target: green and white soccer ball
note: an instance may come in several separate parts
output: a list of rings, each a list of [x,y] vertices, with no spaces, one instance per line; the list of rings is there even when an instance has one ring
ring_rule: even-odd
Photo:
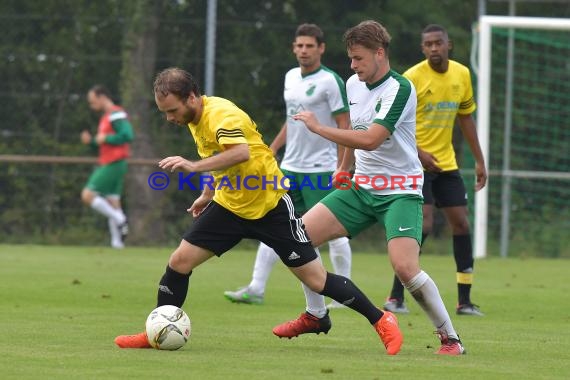
[[[149,315],[146,321],[146,331],[149,343],[153,347],[160,350],[177,350],[185,345],[191,333],[191,322],[187,314],[181,309],[172,305],[163,305],[153,310]]]

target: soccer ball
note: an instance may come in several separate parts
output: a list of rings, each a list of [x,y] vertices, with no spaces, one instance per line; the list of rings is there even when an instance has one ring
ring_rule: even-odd
[[[172,305],[163,305],[153,310],[148,317],[146,321],[146,331],[149,343],[153,347],[160,350],[176,350],[184,346],[188,339],[191,333],[191,323],[187,314],[181,309]]]

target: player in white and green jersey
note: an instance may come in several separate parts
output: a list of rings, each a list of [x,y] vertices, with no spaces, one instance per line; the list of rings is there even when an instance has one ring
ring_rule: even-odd
[[[409,81],[394,71],[390,70],[376,82],[370,84],[362,81],[356,73],[347,82],[347,92],[351,101],[350,116],[353,130],[367,131],[372,123],[381,124],[390,134],[382,144],[371,150],[361,149],[356,149],[354,153],[356,162],[355,178],[369,178],[371,181],[361,181],[360,187],[375,195],[409,194],[421,197],[423,180],[423,172],[421,164],[417,156],[415,141],[415,113],[416,105],[415,90]],[[413,238],[419,232],[414,230]],[[397,127],[399,133],[394,133]]]
[[[310,132],[303,128],[298,128],[301,123],[291,117],[303,110],[312,111],[319,121],[325,125],[337,127],[336,115],[340,115],[348,119],[348,104],[343,80],[333,71],[320,64],[313,72],[304,72],[300,66],[292,69],[285,75],[284,92],[287,114],[287,120],[283,128],[286,133],[286,147],[284,156],[280,166],[285,170],[298,173],[334,172],[337,168],[338,150],[336,144]]]
[[[416,95],[413,83],[390,69],[388,54],[388,48],[391,38],[385,28],[375,21],[364,21],[344,34],[352,69],[357,73],[347,81],[347,88],[352,130],[340,130],[323,126],[311,112],[303,111],[293,117],[304,122],[310,131],[346,147],[340,170],[347,172],[354,162],[357,167],[353,180],[341,179],[346,188],[339,188],[326,197],[303,216],[303,222],[314,246],[340,236],[354,236],[375,223],[380,223],[385,227],[388,253],[394,271],[429,317],[437,331],[442,344],[437,353],[447,355],[461,355],[464,350],[435,284],[428,274],[420,269],[419,259],[422,225],[422,194],[423,174],[416,147],[415,134]],[[320,332],[317,321],[308,329],[302,317],[274,327],[273,333],[280,337],[290,337],[309,332]],[[351,305],[354,301],[350,300],[345,303]]]
[[[344,129],[349,129],[348,103],[343,80],[333,71],[321,64],[321,57],[325,50],[324,36],[322,30],[315,24],[302,24],[297,29],[292,49],[300,65],[286,72],[284,84],[284,96],[287,118],[280,132],[270,146],[275,155],[282,145],[286,145],[284,157],[280,166],[285,175],[290,178],[292,186],[289,192],[297,212],[302,214],[311,208],[332,191],[331,178],[344,151],[334,143],[305,129],[302,122],[295,120],[293,116],[304,110],[310,110],[323,125]],[[235,291],[225,291],[224,296],[233,302],[259,304],[263,302],[266,285],[272,269],[278,258],[274,250],[260,242],[250,284]],[[347,237],[343,237],[329,241],[330,256],[335,273],[350,278],[352,252]],[[327,313],[323,297],[306,289],[308,296],[308,313],[319,318],[324,317]],[[328,307],[343,307],[334,301]]]
[[[411,81],[416,88],[418,97],[416,138],[420,160],[424,168],[424,192],[422,245],[433,228],[434,206],[441,209],[451,227],[458,294],[456,313],[460,315],[483,316],[481,309],[471,301],[471,290],[474,273],[474,264],[465,185],[459,171],[452,142],[453,131],[456,119],[475,159],[476,192],[485,186],[487,177],[485,162],[478,139],[476,125],[472,115],[476,108],[469,69],[456,61],[449,59],[449,53],[452,47],[447,31],[440,25],[430,24],[421,32],[421,47],[426,59],[407,70],[403,75]],[[395,277],[390,295],[383,307],[387,310],[398,313],[405,313],[409,312],[404,302],[404,289],[399,279]]]

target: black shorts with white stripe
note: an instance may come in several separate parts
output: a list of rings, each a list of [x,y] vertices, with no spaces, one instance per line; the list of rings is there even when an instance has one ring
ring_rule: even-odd
[[[243,239],[253,239],[261,241],[274,249],[285,264],[290,267],[296,267],[301,266],[316,259],[317,255],[306,232],[300,216],[295,212],[290,196],[286,194],[279,201],[277,206],[260,219],[251,220],[242,218],[226,209],[217,203],[212,201],[188,231],[184,234],[183,239],[192,244],[208,250],[219,256],[231,249]]]

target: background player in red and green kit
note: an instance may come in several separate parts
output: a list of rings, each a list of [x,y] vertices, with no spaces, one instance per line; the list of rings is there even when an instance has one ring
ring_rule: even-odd
[[[81,193],[81,198],[84,203],[108,218],[109,229],[111,236],[111,246],[115,248],[124,248],[123,240],[127,233],[128,229],[126,217],[121,207],[120,197],[123,189],[123,184],[127,169],[126,159],[129,155],[129,144],[133,139],[133,131],[126,112],[119,106],[114,103],[108,90],[103,85],[96,85],[88,91],[87,98],[90,107],[93,111],[103,113],[98,126],[97,134],[93,137],[86,129],[81,133],[81,142],[98,150],[98,167],[93,171]]]
[[[422,32],[422,43],[421,47],[426,59],[406,71],[403,75],[413,83],[417,92],[416,135],[418,154],[424,170],[422,244],[433,228],[433,205],[442,209],[452,229],[453,239],[453,249],[457,272],[458,298],[457,314],[483,316],[477,306],[472,303],[470,296],[474,264],[467,206],[467,195],[463,181],[459,172],[452,141],[453,127],[457,118],[465,139],[469,145],[475,159],[476,191],[484,187],[487,177],[484,160],[478,140],[475,123],[472,114],[476,110],[469,69],[457,62],[449,59],[449,52],[452,46],[445,29],[438,25],[428,25]],[[399,279],[395,276],[392,292],[384,308],[392,312],[407,313],[408,311],[404,303],[403,287]]]

